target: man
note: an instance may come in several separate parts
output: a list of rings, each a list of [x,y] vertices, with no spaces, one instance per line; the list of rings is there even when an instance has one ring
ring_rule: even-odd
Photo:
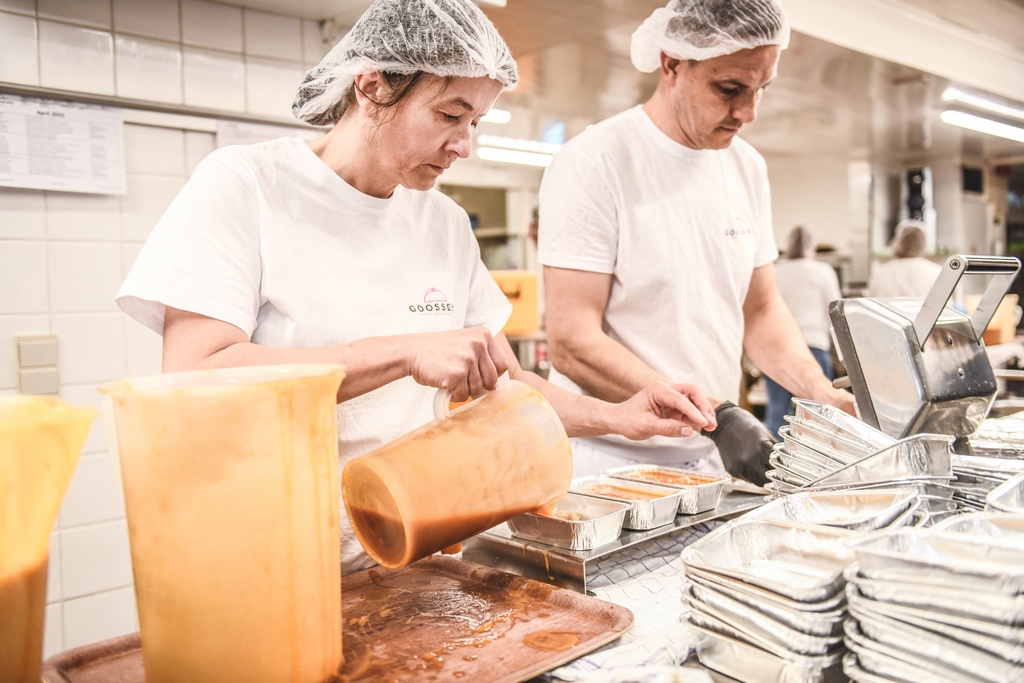
[[[574,444],[576,476],[598,472],[612,466],[643,462],[714,470],[722,467],[715,445],[729,472],[762,484],[773,438],[755,417],[735,406],[741,380],[741,358],[744,347],[753,362],[795,395],[826,402],[853,412],[853,395],[834,389],[810,353],[797,326],[778,293],[771,264],[778,255],[772,232],[767,174],[763,158],[735,135],[754,120],[761,94],[775,76],[780,53],[789,41],[788,21],[776,0],[674,0],[658,10],[633,34],[631,58],[640,71],[661,70],[657,90],[646,103],[596,125],[566,144],[546,171],[541,189],[539,260],[544,266],[548,336],[552,347],[555,383],[609,401],[621,401],[652,380],[696,382],[713,399],[719,424],[712,441],[700,435],[675,443],[657,438],[633,445],[617,438],[581,439]]]

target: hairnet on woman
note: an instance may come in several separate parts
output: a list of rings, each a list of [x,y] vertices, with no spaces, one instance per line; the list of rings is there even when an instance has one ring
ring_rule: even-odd
[[[484,265],[465,210],[432,187],[454,161],[469,156],[472,131],[502,90],[516,85],[516,65],[494,26],[470,0],[377,0],[300,86],[293,111],[303,120],[332,127],[311,143],[296,137],[216,150],[199,165],[149,237],[116,299],[127,314],[163,335],[164,371],[249,365],[336,363],[347,367],[338,395],[339,455],[341,464],[432,420],[432,398],[437,388],[451,389],[455,401],[493,389],[502,372],[534,386],[551,402],[570,435],[616,433],[639,440],[657,434],[678,436],[714,426],[713,412],[701,393],[689,385],[652,384],[619,405],[571,395],[520,368],[501,330],[512,308]],[[370,564],[342,515],[343,572]]]

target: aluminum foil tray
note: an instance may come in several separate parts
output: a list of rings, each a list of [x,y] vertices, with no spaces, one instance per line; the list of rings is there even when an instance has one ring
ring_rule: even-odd
[[[882,581],[899,581],[1006,594],[1010,596],[1018,596],[1024,593],[1024,547],[1016,545],[1002,545],[960,534],[908,528],[878,531],[868,537],[852,541],[850,545],[856,554],[861,576]]]
[[[873,642],[887,646],[896,651],[900,651],[923,657],[931,661],[957,671],[975,675],[987,681],[1007,681],[1020,680],[1024,670],[1017,671],[1017,665],[975,647],[918,627],[881,616],[862,612],[851,606],[849,615],[856,619],[862,634]]]
[[[874,450],[880,449],[893,445],[896,439],[831,405],[794,397],[792,401],[795,407],[795,418],[807,423],[817,426],[823,430],[832,432],[856,443],[862,443]]]
[[[714,509],[719,503],[724,487],[732,478],[727,474],[717,475],[688,470],[650,465],[640,465],[606,470],[605,475],[628,480],[654,484],[679,489],[681,493],[678,511],[682,514],[695,514]]]
[[[846,601],[845,593],[840,591],[830,598],[817,602],[803,602],[787,598],[765,589],[737,580],[690,566],[685,568],[685,575],[690,582],[714,589],[752,606],[765,610],[776,609],[781,611],[806,613],[813,618],[815,614],[823,615],[844,609]]]
[[[1024,473],[1024,459],[997,458],[978,455],[954,454],[953,459],[954,470],[958,468],[980,472],[986,472],[1006,479],[1018,473]]]
[[[789,425],[785,425],[779,428],[779,434],[782,439],[781,447],[789,455],[830,470],[854,461],[862,457],[860,453],[854,456],[821,450],[805,443],[791,434]]]
[[[911,681],[915,683],[986,683],[983,679],[950,669],[935,662],[871,640],[862,633],[856,620],[848,619],[844,624],[846,645],[856,656],[861,666],[866,670],[881,677],[897,681]]]
[[[727,524],[684,549],[681,557],[686,566],[732,578],[763,588],[790,599],[802,602],[814,602],[826,600],[841,590],[844,584],[842,572],[855,557],[845,542],[854,536],[849,532],[839,529],[766,520],[748,520],[740,519]]]
[[[873,530],[888,526],[910,507],[917,496],[917,490],[912,488],[867,489],[866,490],[809,492],[797,493],[771,502],[747,514],[745,519],[767,519],[825,525],[856,530]]]
[[[785,448],[784,442],[773,447],[769,460],[769,464],[778,469],[786,470],[809,482],[817,479],[835,470],[838,466],[834,463],[830,465],[824,465],[790,454]]]
[[[811,486],[827,486],[840,484],[882,482],[915,478],[948,480],[952,477],[951,448],[953,437],[942,435],[919,434],[901,440],[889,447],[875,452],[828,475],[811,483]]]
[[[1003,512],[1016,513],[1024,513],[1024,473],[1011,478],[989,493],[986,498],[987,504],[987,509]]]
[[[623,528],[634,530],[649,530],[670,523],[677,513],[681,491],[670,487],[637,482],[628,482],[608,476],[599,475],[573,480],[569,488],[571,492],[628,504],[631,508],[626,512],[623,522]],[[652,498],[635,500],[624,497],[619,497],[614,493],[616,489],[623,491],[623,496],[628,496],[630,490],[653,496]]]
[[[913,608],[869,599],[862,595],[855,584],[848,582],[846,590],[850,612],[880,617],[912,625],[978,648],[1010,662],[1024,663],[1024,643],[1021,628],[1004,626],[990,622],[950,615],[940,612]]]
[[[1013,543],[1024,542],[1024,514],[989,512],[976,512],[954,516],[933,527],[933,531],[946,531],[954,533],[963,533],[978,537],[985,537],[994,540],[1003,540]]]
[[[791,437],[805,445],[844,461],[855,460],[880,449],[858,439],[854,440],[826,430],[813,423],[805,422],[794,417],[788,415],[783,418],[787,420]]]
[[[507,521],[510,532],[519,538],[573,550],[589,550],[606,544],[618,538],[622,528],[623,519],[630,506],[623,503],[571,493],[567,493],[555,506],[550,515],[526,513],[515,516]]]
[[[843,658],[843,671],[848,678],[855,683],[894,683],[904,683],[895,679],[879,676],[868,672],[861,668],[859,662],[855,653],[849,652]]]
[[[703,627],[690,623],[690,627],[698,633],[697,651],[700,662],[708,668],[747,683],[838,683],[843,680],[840,654],[821,657],[803,657],[795,655],[781,657],[739,640]]]

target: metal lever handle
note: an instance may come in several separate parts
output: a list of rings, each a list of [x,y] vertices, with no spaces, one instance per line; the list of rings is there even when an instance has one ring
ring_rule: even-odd
[[[996,309],[1021,268],[1020,261],[1013,257],[954,255],[948,258],[943,268],[925,299],[913,323],[918,342],[922,350],[945,306],[962,276],[966,274],[991,275],[991,279],[971,318],[971,323],[976,339],[980,339],[995,313]]]

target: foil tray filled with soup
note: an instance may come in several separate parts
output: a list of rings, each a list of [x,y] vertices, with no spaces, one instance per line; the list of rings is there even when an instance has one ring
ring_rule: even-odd
[[[679,489],[681,493],[678,511],[682,514],[695,514],[715,509],[719,503],[724,487],[732,478],[727,474],[712,474],[682,469],[649,465],[637,465],[607,470],[604,475],[620,479],[664,486]]]
[[[573,550],[589,550],[606,544],[618,538],[621,532],[624,518],[630,508],[630,504],[570,493],[561,498],[550,512],[528,512],[517,515],[506,521],[510,531],[514,536],[527,540]]]
[[[649,530],[669,523],[674,519],[682,492],[677,488],[634,481],[628,481],[604,475],[598,475],[573,480],[570,486],[569,492],[625,503],[630,506],[623,521],[623,528],[634,530]]]

